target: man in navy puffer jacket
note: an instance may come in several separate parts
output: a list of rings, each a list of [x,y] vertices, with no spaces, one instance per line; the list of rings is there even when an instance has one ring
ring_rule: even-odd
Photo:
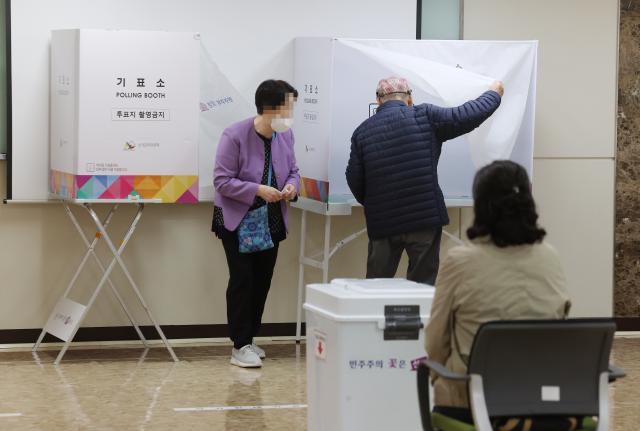
[[[356,200],[364,206],[369,239],[367,278],[394,278],[403,251],[406,250],[409,257],[408,280],[434,285],[438,271],[440,242],[443,226],[449,223],[443,194],[438,184],[437,167],[443,142],[450,140],[467,133],[478,127],[498,109],[504,90],[501,82],[492,83],[489,90],[476,99],[454,108],[444,108],[429,104],[413,105],[410,87],[405,79],[392,77],[380,81],[376,93],[379,105],[377,113],[362,123],[353,133],[350,158],[346,173],[348,184]]]

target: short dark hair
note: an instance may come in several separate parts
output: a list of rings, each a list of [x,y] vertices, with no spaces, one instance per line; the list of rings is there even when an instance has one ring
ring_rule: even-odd
[[[293,94],[294,98],[298,98],[298,91],[286,81],[282,80],[275,80],[271,79],[263,82],[257,88],[255,95],[255,102],[258,114],[262,115],[265,109],[274,108],[285,104],[288,94]]]
[[[526,170],[519,164],[506,160],[501,160],[492,163],[480,169],[475,176],[473,187],[474,207],[475,216],[473,224],[467,231],[467,236],[472,240],[479,237],[489,236],[496,246],[503,247],[541,242],[546,235],[546,231],[537,225],[538,216],[531,190],[531,184]]]

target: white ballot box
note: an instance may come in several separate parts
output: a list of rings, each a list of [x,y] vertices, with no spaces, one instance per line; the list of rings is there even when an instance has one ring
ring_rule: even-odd
[[[446,107],[455,107],[480,96],[495,79],[504,81],[505,93],[500,107],[489,120],[473,132],[445,143],[442,148],[438,170],[438,181],[446,198],[470,198],[473,178],[477,169],[494,160],[509,159],[522,164],[531,175],[533,162],[534,124],[536,88],[537,41],[466,41],[317,38],[299,38],[295,40],[294,75],[295,86],[300,93],[295,109],[296,156],[302,177],[301,196],[330,203],[349,202],[353,197],[346,183],[345,172],[350,153],[351,137],[355,129],[377,111],[376,92],[378,80],[392,76],[400,76],[407,79],[413,91],[413,104],[429,103]]]
[[[176,33],[156,31],[74,30],[53,30],[51,42],[51,67],[50,190],[52,194],[66,199],[117,200],[153,199],[167,203],[189,203],[198,201],[198,147],[200,68],[200,36],[196,33]]]
[[[306,314],[307,354],[308,431],[404,430],[409,431],[421,429],[416,383],[416,365],[425,357],[423,327],[427,323],[435,291],[433,287],[400,279],[383,279],[359,280],[339,279],[327,284],[314,284],[307,286]]]

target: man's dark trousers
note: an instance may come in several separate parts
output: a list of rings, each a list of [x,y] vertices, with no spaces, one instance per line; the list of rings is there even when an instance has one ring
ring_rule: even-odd
[[[395,235],[388,237],[369,241],[367,267],[367,278],[394,278],[403,252],[407,252],[409,259],[409,264],[407,274],[407,279],[416,282],[434,285],[436,280],[439,267],[439,257],[442,228],[439,226],[416,232]]]

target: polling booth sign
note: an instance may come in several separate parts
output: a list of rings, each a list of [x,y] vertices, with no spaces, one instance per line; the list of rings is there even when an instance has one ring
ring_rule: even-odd
[[[82,30],[53,30],[51,41],[51,69],[50,190],[53,195],[67,199],[110,200],[119,199],[152,199],[166,203],[194,203],[198,201],[198,148],[200,81],[200,38],[197,33],[148,31]]]
[[[471,133],[444,144],[438,170],[439,182],[446,199],[469,199],[474,174],[479,167],[498,159],[510,159],[523,165],[531,175],[533,160],[537,41],[457,41],[379,40],[327,38],[300,38],[295,40],[295,85],[301,93],[296,108],[296,155],[303,178],[301,193],[304,197],[328,203],[340,203],[354,201],[344,177],[349,156],[351,134],[361,123],[377,111],[375,91],[379,79],[394,75],[405,77],[412,87],[414,104],[431,103],[442,106],[453,107],[480,96],[494,80],[503,80],[506,90],[500,109],[480,127]]]

